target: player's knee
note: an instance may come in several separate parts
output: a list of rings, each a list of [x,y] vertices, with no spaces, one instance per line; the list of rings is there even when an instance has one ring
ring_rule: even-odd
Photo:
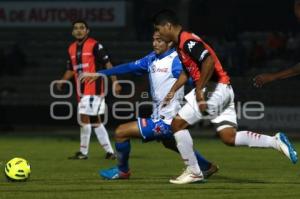
[[[83,115],[82,113],[80,116],[80,123],[79,121],[80,125],[80,126],[84,126],[85,125],[90,124],[90,117],[87,115]]]
[[[172,123],[171,124],[171,128],[173,133],[174,133],[176,132],[184,129],[187,128],[188,125],[187,124],[185,121],[181,119],[175,119],[177,118],[173,119]]]
[[[115,140],[118,141],[123,141],[121,140],[125,139],[123,132],[124,132],[124,128],[123,125],[119,125],[115,131]]]
[[[235,146],[235,130],[232,128],[228,128],[224,129],[220,131],[219,130],[219,135],[223,143],[229,146]]]
[[[227,138],[223,138],[222,141],[223,143],[229,146],[234,146],[234,139],[226,137]]]
[[[177,132],[177,131],[181,130],[180,125],[175,122],[174,123],[174,119],[173,122],[171,124],[171,129],[173,133]]]

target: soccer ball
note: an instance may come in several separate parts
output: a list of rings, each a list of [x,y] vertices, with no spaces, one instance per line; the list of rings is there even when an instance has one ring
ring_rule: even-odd
[[[15,157],[6,163],[5,170],[5,174],[8,180],[13,181],[26,181],[29,177],[31,172],[31,168],[30,165],[27,160],[23,159],[24,158]]]

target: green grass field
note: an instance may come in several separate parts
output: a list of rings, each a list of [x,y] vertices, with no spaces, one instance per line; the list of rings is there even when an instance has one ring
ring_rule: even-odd
[[[180,198],[201,198],[205,199],[216,198],[247,198],[251,199],[270,198],[280,198],[293,199],[300,198],[300,169],[299,164],[293,165],[282,155],[271,149],[264,150],[260,149],[236,148],[227,147],[218,140],[212,139],[195,139],[194,142],[196,146],[206,157],[220,166],[220,171],[203,184],[175,185],[168,183],[170,177],[180,174],[184,166],[178,155],[163,148],[162,144],[155,142],[144,144],[137,140],[132,142],[131,168],[133,177],[129,180],[113,181],[102,180],[98,175],[98,169],[112,166],[116,163],[111,160],[104,160],[104,152],[95,140],[91,142],[89,160],[70,160],[66,158],[78,149],[79,141],[65,137],[30,136],[0,135],[0,154],[1,170],[4,171],[5,161],[17,156],[28,159],[32,167],[32,174],[29,181],[15,183],[7,182],[3,174],[1,174],[0,187],[0,199],[21,198],[40,199],[47,198],[51,199],[80,198],[119,198],[150,199],[161,198],[171,199]],[[300,142],[294,142],[296,148],[300,149]]]

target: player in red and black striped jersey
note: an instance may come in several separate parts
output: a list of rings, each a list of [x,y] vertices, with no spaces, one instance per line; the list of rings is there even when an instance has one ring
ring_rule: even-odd
[[[104,86],[101,78],[93,83],[81,83],[78,79],[83,72],[95,72],[104,67],[108,69],[112,67],[109,57],[102,45],[96,40],[88,36],[89,32],[89,28],[86,22],[81,20],[73,22],[73,27],[72,34],[75,40],[68,48],[68,54],[67,69],[60,81],[57,84],[58,90],[61,90],[64,82],[74,77],[75,79],[78,102],[78,112],[80,116],[80,151],[75,153],[76,154],[69,159],[87,159],[89,144],[92,130],[93,128],[100,144],[106,152],[106,158],[108,159],[115,158],[113,149],[112,149],[108,134],[100,119],[100,115],[105,113],[105,103],[103,94],[104,90]],[[119,84],[115,84],[116,93],[122,89]],[[117,80],[115,76],[112,76],[111,79],[113,82]]]
[[[162,38],[167,41],[173,41],[177,47],[177,51],[185,69],[181,73],[177,81],[173,86],[165,99],[166,105],[172,99],[176,91],[185,84],[189,76],[193,79],[195,88],[184,98],[188,101],[181,109],[173,120],[171,126],[181,155],[188,168],[178,178],[170,180],[171,183],[180,184],[184,184],[203,180],[203,176],[193,153],[193,142],[189,133],[187,127],[205,118],[210,120],[215,126],[217,132],[224,143],[230,146],[243,146],[256,147],[273,148],[284,153],[293,163],[297,163],[297,153],[287,138],[283,133],[278,133],[274,136],[263,135],[249,131],[237,131],[237,120],[234,102],[234,94],[230,84],[230,79],[226,72],[223,68],[214,50],[198,36],[194,34],[183,30],[175,13],[171,10],[162,10],[155,15],[153,19],[155,30],[159,32]]]

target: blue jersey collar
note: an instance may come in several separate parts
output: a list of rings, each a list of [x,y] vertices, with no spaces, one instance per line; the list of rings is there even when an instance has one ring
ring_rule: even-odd
[[[156,54],[156,58],[161,59],[162,59],[167,56],[174,52],[175,50],[175,48],[172,48],[162,54],[158,55],[159,54]]]

